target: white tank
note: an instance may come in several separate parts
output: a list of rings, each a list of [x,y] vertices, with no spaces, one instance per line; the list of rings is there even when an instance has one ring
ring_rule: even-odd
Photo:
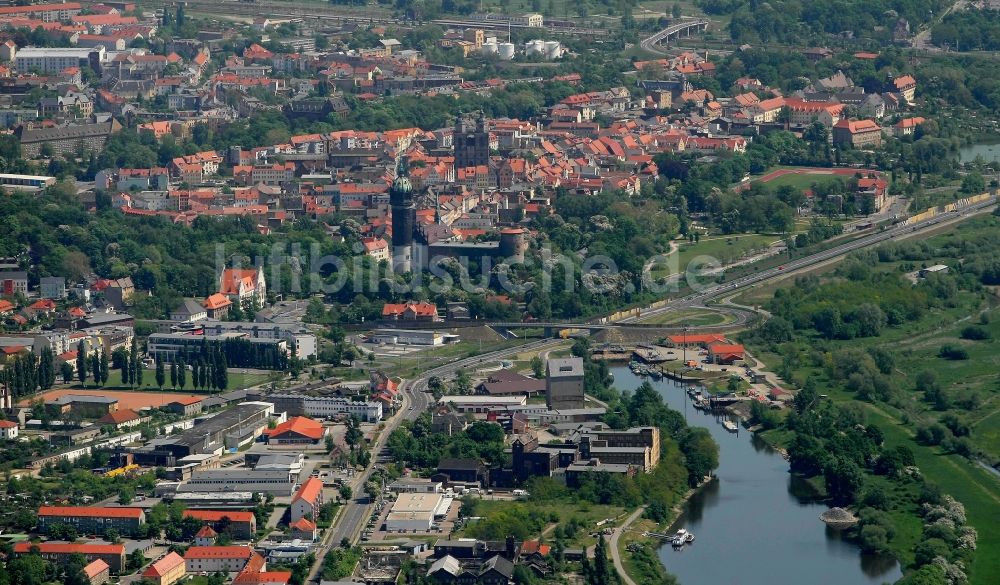
[[[561,44],[557,41],[549,41],[544,43],[544,54],[547,59],[555,59],[559,57],[561,53]]]
[[[515,54],[515,45],[512,43],[502,43],[498,45],[499,51],[499,55],[502,60],[512,60]]]
[[[481,49],[482,53],[486,55],[497,54],[498,50],[498,45],[495,43],[487,43],[482,45]]]
[[[531,40],[526,45],[526,52],[529,56],[531,55],[542,54],[544,51],[544,41],[540,40]]]

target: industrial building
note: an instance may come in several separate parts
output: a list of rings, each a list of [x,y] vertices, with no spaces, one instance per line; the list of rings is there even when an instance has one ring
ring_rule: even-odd
[[[227,340],[234,339],[245,340],[256,346],[262,351],[270,350],[279,354],[288,352],[288,343],[285,339],[277,338],[263,338],[253,337],[250,332],[227,331],[219,335],[199,334],[195,331],[169,333],[153,333],[148,338],[147,352],[150,357],[168,363],[173,363],[179,355],[187,353],[192,354],[200,352],[204,344],[221,344]]]
[[[439,331],[429,330],[385,329],[378,329],[372,333],[371,338],[375,343],[393,345],[409,345],[438,346],[450,343],[458,342],[460,338],[458,335],[445,333]]]
[[[478,395],[471,396],[461,395],[445,395],[438,400],[438,404],[451,406],[457,413],[486,414],[495,411],[501,411],[511,408],[523,407],[527,405],[527,397],[523,395],[517,396],[500,396]]]
[[[547,363],[546,388],[546,405],[550,410],[576,409],[584,407],[584,367],[582,358],[568,358],[550,359]]]
[[[431,530],[435,520],[446,516],[453,499],[440,493],[401,493],[397,497],[386,519],[386,531],[391,532],[426,532]]]
[[[292,390],[283,392],[269,393],[258,391],[250,391],[247,396],[251,400],[273,403],[275,412],[284,412],[289,416],[302,416],[316,418],[330,418],[340,416],[355,416],[363,422],[377,422],[381,420],[383,415],[383,406],[381,402],[364,400],[356,400],[336,394],[314,389],[310,390],[311,394],[297,393]]]
[[[246,491],[264,494],[271,494],[277,497],[287,497],[292,495],[295,477],[287,471],[277,470],[261,470],[241,468],[226,468],[224,469],[210,469],[193,471],[189,480],[180,484],[177,489],[178,492],[235,492]]]
[[[151,441],[143,451],[148,452],[167,452],[177,459],[195,454],[221,454],[224,449],[236,448],[253,441],[267,428],[269,419],[274,413],[274,405],[261,402],[246,402],[235,407],[212,416],[198,419],[193,427],[179,434]]]

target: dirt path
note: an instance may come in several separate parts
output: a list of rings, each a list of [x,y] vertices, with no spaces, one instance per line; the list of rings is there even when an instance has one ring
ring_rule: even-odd
[[[628,574],[624,567],[619,551],[619,538],[630,525],[644,513],[646,506],[641,506],[626,518],[623,524],[615,530],[609,542],[609,546],[615,568],[625,585],[637,585]]]

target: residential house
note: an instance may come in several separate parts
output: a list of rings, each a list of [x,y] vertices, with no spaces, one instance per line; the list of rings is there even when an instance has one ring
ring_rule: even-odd
[[[185,559],[175,552],[171,552],[156,561],[150,564],[146,570],[142,573],[143,580],[147,580],[151,581],[156,585],[171,585],[185,578],[187,572],[186,567]]]
[[[264,270],[259,268],[245,269],[230,268],[224,270],[220,278],[220,293],[226,296],[233,302],[251,302],[258,307],[262,307],[266,298],[266,284],[264,276]]]
[[[302,518],[308,518],[314,522],[324,502],[323,489],[323,484],[321,480],[317,478],[311,477],[305,481],[293,497],[289,509],[290,519],[292,523]]]

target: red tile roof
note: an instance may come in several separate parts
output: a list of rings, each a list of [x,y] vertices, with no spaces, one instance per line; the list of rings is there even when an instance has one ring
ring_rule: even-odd
[[[304,532],[310,532],[314,531],[317,527],[317,525],[304,516],[298,520],[290,524],[289,527],[296,530]]]
[[[41,506],[38,511],[38,517],[48,516],[59,517],[89,517],[112,518],[126,518],[137,519],[141,518],[144,510],[137,508],[113,507],[86,507],[64,506]]]
[[[149,577],[154,578],[166,576],[173,571],[179,566],[183,566],[185,562],[183,558],[175,552],[171,552],[150,565],[142,574],[143,577]]]
[[[672,343],[689,344],[712,343],[723,341],[725,341],[725,337],[718,334],[684,334],[680,335],[672,335],[667,337]]]
[[[97,559],[86,565],[83,569],[84,574],[86,575],[88,579],[92,580],[97,576],[106,571],[110,571],[110,566],[103,559]]]
[[[743,344],[713,344],[708,347],[709,352],[714,355],[743,355],[745,351]]]
[[[296,416],[278,425],[273,429],[265,431],[265,435],[271,438],[278,438],[288,433],[294,433],[315,440],[321,439],[324,435],[324,429],[322,424],[312,419],[301,416]]]
[[[97,422],[101,424],[112,424],[116,425],[136,420],[141,417],[134,411],[130,409],[123,409],[111,412],[100,418]]]
[[[232,302],[224,295],[220,293],[215,293],[206,298],[203,304],[204,308],[212,310],[218,309],[232,304]]]
[[[250,522],[254,520],[254,513],[247,511],[221,510],[198,510],[188,509],[183,512],[183,518],[194,518],[206,522],[219,522],[224,518],[228,517],[231,522]]]
[[[24,541],[26,542],[19,542],[14,545],[14,552],[20,554],[29,553],[33,547],[37,547],[40,553],[47,554],[91,554],[114,555],[124,555],[125,549],[124,544],[89,544],[55,543],[48,542],[36,543]]]
[[[185,559],[219,559],[224,558],[235,559],[244,558],[248,559],[255,554],[251,548],[243,546],[193,546],[188,548],[184,556]]]
[[[317,502],[322,493],[323,486],[322,481],[317,478],[310,478],[305,481],[293,497],[292,502],[303,500],[310,503],[314,503]]]

